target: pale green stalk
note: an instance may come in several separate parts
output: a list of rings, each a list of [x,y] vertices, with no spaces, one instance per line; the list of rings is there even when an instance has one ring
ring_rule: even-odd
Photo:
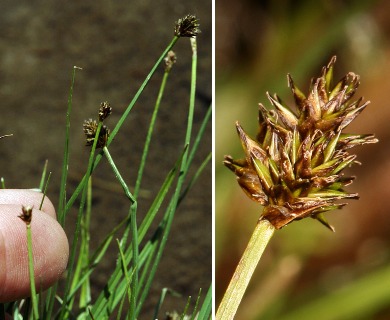
[[[161,290],[161,294],[159,300],[156,305],[154,314],[153,319],[158,319],[158,315],[162,305],[164,301],[167,294],[169,294],[174,297],[181,297],[181,295],[177,292],[169,288],[164,288]]]
[[[46,160],[44,166],[43,171],[41,176],[41,180],[39,186],[40,191],[42,191],[44,187],[46,174],[48,162],[48,160]],[[42,200],[43,202],[43,199]]]
[[[174,167],[168,174],[149,210],[139,228],[138,241],[141,242],[146,234],[147,231],[150,227],[154,219],[174,180],[176,173],[181,162],[184,151],[183,151],[180,157],[176,162]],[[114,292],[120,285],[122,274],[121,265],[118,263],[115,269],[107,283],[107,288],[113,288],[109,295],[102,292],[97,299],[93,307],[93,314],[97,317],[101,316],[105,309],[109,303],[109,301],[113,299]],[[128,247],[125,252],[126,263],[129,263],[132,258],[132,248]],[[150,243],[152,242],[148,241],[143,249],[143,252]],[[154,241],[153,245],[154,247],[158,244]],[[138,304],[141,305],[142,303],[139,300]],[[110,305],[113,305],[112,301]]]
[[[130,285],[131,287],[131,278],[128,273],[125,256],[121,247],[120,241],[117,238],[117,243],[119,252],[120,254],[123,271],[124,276],[127,284],[127,294],[129,301],[130,304],[131,302],[131,297],[132,295]],[[118,312],[117,319],[120,319],[123,307],[124,302],[125,300],[126,294],[123,294],[123,296]],[[129,315],[131,314],[130,312]]]
[[[127,197],[130,199],[131,203],[129,211],[130,211],[130,228],[132,237],[133,261],[133,272],[131,284],[131,289],[132,293],[130,298],[130,311],[133,319],[135,319],[135,313],[137,301],[138,289],[138,263],[139,263],[138,232],[136,218],[137,206],[137,202],[136,200],[129,190],[125,182],[115,164],[106,146],[105,148],[104,146],[103,151],[109,163],[113,170],[116,177],[120,183]]]
[[[43,193],[42,199],[39,207],[39,210],[41,210],[43,205],[44,200],[46,196],[47,190],[51,176],[52,172],[49,172],[49,174],[45,184],[44,187],[40,187],[40,188]]]
[[[70,117],[72,108],[73,94],[74,84],[75,82],[76,70],[82,70],[81,68],[74,66],[73,69],[70,88],[68,98],[68,106],[66,116],[66,129],[65,138],[64,155],[61,178],[59,198],[58,213],[58,219],[59,223],[63,226],[65,222],[65,213],[64,209],[66,204],[66,192],[67,178],[69,167],[69,148],[70,126]]]
[[[153,113],[150,122],[147,135],[145,140],[144,147],[141,159],[134,190],[134,197],[137,197],[140,189],[142,179],[150,144],[155,125],[156,120],[159,109],[165,88],[167,81],[171,68],[166,68],[164,74],[156,101]],[[129,228],[126,228],[123,236],[121,242],[121,246],[124,246],[126,244],[128,236]]]
[[[210,105],[203,120],[200,128],[196,137],[195,138],[191,148],[190,151],[187,162],[187,169],[191,165],[194,158],[198,151],[198,147],[204,135],[205,130],[208,124],[212,114],[212,106]],[[184,178],[188,174],[188,170],[186,170],[185,174],[184,172]]]
[[[89,277],[103,258],[108,248],[108,247],[112,240],[115,233],[127,222],[127,218],[124,219],[106,235],[105,239],[101,242],[96,250],[89,260],[88,263],[87,269],[83,270],[82,274],[79,278],[79,281],[73,286],[72,284],[72,288],[68,296],[69,301],[77,293],[78,289],[82,286],[85,281],[89,281]]]
[[[184,198],[185,198],[186,194],[190,191],[192,187],[196,182],[199,177],[204,170],[206,166],[210,161],[212,157],[212,153],[210,152],[203,161],[193,176],[185,189],[181,194],[178,201],[178,203],[179,205]]]
[[[106,157],[110,165],[124,192],[131,202],[133,204],[135,204],[137,202],[135,197],[133,196],[128,187],[126,183],[122,177],[111,156],[107,147],[105,146],[103,149],[104,154]]]
[[[212,285],[210,285],[205,298],[203,302],[202,306],[197,316],[197,320],[207,320],[211,319],[212,305],[213,305],[212,300],[213,302],[213,294]]]
[[[148,257],[142,269],[142,271],[139,282],[139,287],[142,288],[144,287],[144,284],[149,274],[151,264],[158,248],[158,242],[156,241],[148,241],[146,245],[144,247],[142,251],[142,252],[146,252]]]
[[[134,106],[138,99],[141,94],[149,82],[151,78],[160,64],[167,54],[169,50],[171,50],[176,43],[179,37],[175,36],[158,59],[153,67],[140,87],[136,93],[125,111],[122,115],[117,124],[110,134],[107,143],[107,147],[109,146],[122,126],[130,112]],[[64,211],[65,215],[70,209],[76,199],[79,195],[85,182],[84,181],[86,177],[84,176],[82,180],[70,198],[65,207]],[[102,157],[101,153],[97,155],[92,167],[92,172],[96,168]]]
[[[190,295],[187,300],[187,302],[181,316],[181,319],[184,319],[184,317],[186,314],[188,310],[191,300],[192,297]]]
[[[195,320],[195,318],[197,311],[200,299],[202,293],[202,289],[200,287],[198,294],[197,299],[195,303],[194,309],[192,313],[191,320]]]
[[[249,242],[239,263],[236,269],[229,285],[220,304],[216,314],[216,320],[229,320],[234,319],[234,317],[240,304],[247,287],[256,267],[265,249],[275,230],[274,226],[267,220],[259,220]]]
[[[28,252],[29,268],[30,288],[31,294],[31,298],[33,311],[33,315],[34,319],[39,319],[38,303],[35,285],[34,264],[33,256],[32,241],[32,236],[31,227],[30,223],[26,223],[27,239]]]
[[[29,274],[30,284],[31,298],[33,313],[33,319],[39,319],[38,301],[38,297],[36,292],[35,283],[34,265],[33,252],[32,240],[31,221],[31,216],[29,221],[23,220],[26,224],[27,242],[28,256]],[[43,192],[43,196],[39,208],[41,210],[46,193],[47,187],[49,183],[51,174],[50,172],[47,180],[45,184],[44,182],[46,173],[47,163],[46,161],[43,175],[40,184],[40,190],[44,189]],[[30,208],[30,216],[32,213],[32,208]],[[25,214],[24,209],[23,210],[23,214]]]
[[[151,139],[158,113],[161,102],[167,81],[171,68],[166,68],[161,84],[160,88],[152,116],[145,141],[144,147],[137,178],[134,190],[134,196],[137,197],[140,187],[146,161],[149,149]]]
[[[91,175],[88,181],[87,192],[87,197],[85,214],[82,218],[81,223],[81,237],[79,253],[75,270],[71,286],[70,292],[74,291],[74,288],[81,282],[81,287],[79,299],[79,306],[80,310],[85,310],[84,313],[79,315],[78,319],[85,319],[88,315],[87,308],[91,301],[91,295],[90,280],[89,276],[84,277],[81,281],[82,272],[88,267],[89,263],[89,254],[90,232],[91,211],[92,205],[92,177]]]
[[[145,299],[155,274],[163,253],[168,238],[175,213],[184,181],[185,174],[188,169],[187,165],[188,151],[188,147],[184,153],[180,168],[180,172],[174,195],[173,196],[167,209],[167,216],[161,224],[161,228],[163,229],[163,233],[158,251],[150,273],[149,278],[145,286],[145,289],[140,299],[141,303]],[[186,134],[184,144],[186,147],[190,144],[195,103],[196,81],[197,59],[197,48],[196,37],[190,39],[192,51],[191,87],[190,92],[190,96],[188,117]],[[140,310],[140,306],[139,306],[136,313],[138,317]]]
[[[78,241],[80,230],[81,220],[83,215],[86,198],[87,190],[87,182],[83,179],[84,183],[82,187],[83,191],[79,207],[79,210],[77,218],[76,227],[72,244],[70,256],[68,264],[68,275],[66,281],[65,289],[64,294],[64,302],[62,305],[60,314],[59,319],[63,319],[68,318],[64,315],[68,313],[67,308],[68,303],[67,299],[70,289],[71,279],[73,276],[73,271]],[[91,149],[87,170],[84,179],[85,177],[89,178],[92,172],[93,161],[96,148],[99,136],[103,123],[99,121],[95,136],[94,142]]]
[[[66,116],[66,130],[65,137],[64,154],[62,168],[60,188],[59,196],[58,213],[58,221],[63,227],[65,222],[65,215],[64,210],[66,202],[66,191],[67,177],[69,166],[69,147],[70,125],[70,117],[72,106],[73,90],[75,81],[76,71],[77,69],[82,70],[81,68],[74,66],[71,79],[71,83],[68,98],[68,104]],[[53,310],[56,293],[57,292],[58,282],[56,282],[53,286],[48,289],[47,294],[44,313],[43,318],[51,319]]]

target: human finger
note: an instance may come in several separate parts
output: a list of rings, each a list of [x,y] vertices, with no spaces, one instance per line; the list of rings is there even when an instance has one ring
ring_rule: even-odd
[[[28,189],[0,189],[0,204],[10,204],[24,206],[29,206],[39,210],[42,201],[43,193]],[[44,201],[41,210],[46,213],[55,218],[56,216],[55,209],[48,197],[44,197]]]
[[[0,302],[6,302],[20,299],[30,295],[30,282],[29,278],[26,225],[18,216],[22,213],[22,208],[20,204],[0,204]],[[33,244],[34,269],[36,288],[37,292],[43,291],[52,285],[60,278],[66,267],[69,254],[69,247],[67,238],[63,229],[53,217],[55,213],[54,209],[47,203],[45,208],[46,212],[33,208],[32,213],[31,229]],[[26,199],[34,200],[37,197],[25,194]]]

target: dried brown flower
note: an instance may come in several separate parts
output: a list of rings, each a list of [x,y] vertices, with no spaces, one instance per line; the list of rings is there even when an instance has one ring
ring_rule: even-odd
[[[83,126],[83,130],[86,137],[86,146],[92,146],[96,135],[99,124],[96,120],[89,119],[84,121]],[[98,139],[96,147],[98,148],[102,148],[106,145],[110,132],[110,130],[103,124],[100,130]],[[112,112],[112,108],[108,102],[102,102],[99,109],[98,116],[99,123],[103,122]]]
[[[174,31],[175,36],[180,37],[195,37],[201,32],[199,28],[200,24],[199,25],[199,21],[195,15],[188,14],[183,18],[179,19],[176,23]]]
[[[98,124],[96,120],[88,119],[90,120],[85,120],[83,126],[84,133],[86,137],[86,146],[90,146],[93,145],[94,140],[98,126]],[[98,140],[96,148],[102,148],[106,145],[108,137],[109,137],[110,130],[104,125],[103,125],[100,131]]]
[[[22,206],[22,212],[18,217],[22,220],[28,225],[31,223],[32,217],[32,212],[33,208],[29,206]]]
[[[244,131],[240,125],[236,123],[237,130],[246,155],[245,159],[234,160],[229,156],[225,156],[224,164],[236,174],[239,185],[251,199],[260,203],[264,208],[262,219],[267,219],[278,229],[293,221],[308,217],[315,218],[333,230],[323,216],[324,212],[342,207],[347,203],[338,203],[338,200],[350,198],[357,199],[359,194],[346,192],[343,188],[353,182],[354,177],[345,177],[341,171],[355,162],[356,155],[349,154],[349,149],[358,145],[378,142],[373,134],[348,134],[342,132],[364,109],[370,102],[362,103],[362,98],[351,101],[359,85],[359,76],[350,72],[333,87],[331,85],[336,57],[333,57],[328,65],[324,67],[319,78],[312,80],[310,91],[307,98],[296,86],[289,74],[288,81],[295,100],[295,108],[293,109],[284,104],[278,96],[267,95],[275,110],[268,111],[263,105],[259,103],[259,129],[256,140],[251,139]]]
[[[168,52],[166,57],[164,59],[165,67],[165,71],[170,71],[172,68],[177,59],[176,56],[175,52],[171,50],[171,51]]]
[[[112,113],[112,109],[109,103],[107,102],[102,102],[100,107],[99,109],[98,118],[99,116],[99,121],[103,121]]]

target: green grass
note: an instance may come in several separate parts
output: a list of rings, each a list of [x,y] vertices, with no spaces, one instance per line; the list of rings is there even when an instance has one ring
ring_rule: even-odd
[[[78,67],[74,67],[72,75],[66,116],[65,137],[61,182],[57,212],[59,224],[65,226],[70,210],[78,198],[79,206],[74,234],[67,234],[70,242],[70,254],[66,278],[63,284],[56,284],[44,293],[32,293],[32,299],[26,299],[32,306],[22,315],[17,302],[0,305],[4,310],[21,319],[113,319],[134,319],[139,318],[153,282],[167,242],[178,205],[183,201],[211,158],[211,154],[207,155],[201,165],[194,168],[193,160],[199,149],[207,125],[211,119],[211,105],[205,116],[198,132],[194,134],[192,128],[195,103],[197,64],[196,38],[190,38],[190,45],[192,49],[192,58],[190,96],[188,107],[187,127],[181,150],[177,155],[177,159],[172,165],[146,213],[142,213],[141,223],[137,226],[137,203],[143,175],[153,163],[147,163],[148,150],[153,139],[153,131],[164,94],[170,70],[165,70],[146,138],[136,181],[126,182],[115,164],[115,160],[109,152],[113,140],[123,125],[141,94],[147,94],[145,89],[149,81],[168,53],[180,38],[176,35],[161,54],[112,131],[103,149],[97,149],[98,138],[104,122],[99,122],[84,175],[73,193],[69,193],[67,184],[68,168],[72,165],[69,161],[70,139],[70,122],[73,105],[72,99]],[[108,162],[123,190],[123,196],[129,199],[128,214],[115,228],[103,237],[95,252],[90,251],[90,223],[93,218],[92,213],[93,176],[96,169],[103,158]],[[104,289],[98,294],[96,299],[91,298],[91,286],[96,268],[105,256],[110,244],[117,240],[117,259]],[[195,302],[195,307],[191,312],[189,302],[185,305],[179,305],[176,309],[191,315],[191,319],[211,319],[211,284],[204,298],[200,291]],[[45,164],[40,185],[41,190],[46,189],[45,181],[47,164]],[[164,299],[160,300],[155,310],[159,310]],[[135,186],[134,193],[130,192],[129,185]],[[163,211],[162,202],[169,203]],[[182,37],[181,41],[188,40]]]

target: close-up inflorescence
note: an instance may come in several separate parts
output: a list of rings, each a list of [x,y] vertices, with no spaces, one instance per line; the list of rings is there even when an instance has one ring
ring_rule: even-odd
[[[30,225],[32,218],[32,212],[33,208],[30,206],[22,206],[22,212],[18,217],[23,221],[27,224],[25,225]]]
[[[199,23],[199,19],[194,15],[189,14],[182,18],[181,18],[176,22],[174,32],[175,36],[180,37],[195,37],[201,32],[199,28],[200,24]]]
[[[108,102],[102,102],[99,109],[98,116],[100,122],[104,121],[112,112],[112,108]]]
[[[84,121],[83,126],[84,133],[86,137],[86,146],[92,146],[93,144],[96,133],[98,126],[98,124],[96,120],[89,119]],[[103,125],[99,134],[98,141],[96,147],[99,148],[103,148],[106,144],[110,131],[107,127],[107,126]]]
[[[360,83],[358,75],[350,72],[339,81],[336,85],[332,87],[333,71],[336,57],[332,57],[328,65],[322,69],[321,77],[312,80],[310,91],[307,97],[297,88],[289,74],[288,82],[295,101],[295,108],[288,107],[277,95],[270,96],[267,92],[267,96],[275,110],[268,110],[259,103],[259,130],[255,141],[248,136],[237,121],[236,126],[245,154],[245,159],[235,160],[230,156],[225,156],[224,164],[236,174],[239,185],[251,199],[265,206],[261,219],[268,219],[277,230],[293,221],[308,217],[315,218],[332,230],[332,228],[323,216],[324,212],[342,207],[347,203],[338,203],[343,199],[357,199],[359,194],[346,192],[343,188],[352,183],[354,177],[345,177],[341,171],[356,162],[356,155],[347,152],[353,147],[378,141],[373,134],[351,134],[342,132],[365,108],[370,102],[362,103],[362,98],[353,101],[352,99]]]
[[[168,52],[166,57],[164,58],[165,70],[166,71],[170,71],[175,63],[176,63],[177,58],[175,52],[171,50],[171,51]]]
[[[86,146],[92,146],[94,141],[95,136],[98,128],[98,121],[90,119],[84,121],[83,126],[83,130],[86,137]],[[96,147],[98,148],[102,148],[106,145],[110,132],[110,131],[106,125],[102,125],[99,135]],[[103,122],[112,112],[112,108],[108,102],[102,102],[99,109],[98,116],[99,122]]]

